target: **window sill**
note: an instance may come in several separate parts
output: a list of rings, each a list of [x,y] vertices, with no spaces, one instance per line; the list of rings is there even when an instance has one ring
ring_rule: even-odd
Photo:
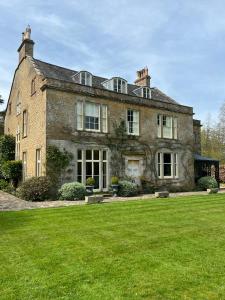
[[[177,180],[180,178],[176,177],[167,177],[159,178],[158,176],[158,180]]]
[[[176,138],[167,138],[161,137],[157,137],[157,139],[161,140],[174,141],[178,141],[178,139]]]

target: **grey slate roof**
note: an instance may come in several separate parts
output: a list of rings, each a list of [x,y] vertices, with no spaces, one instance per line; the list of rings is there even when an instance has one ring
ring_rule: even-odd
[[[78,71],[73,70],[58,66],[47,63],[36,59],[32,58],[32,61],[38,71],[46,78],[50,78],[68,82],[74,83],[73,79],[72,78]],[[157,88],[153,87],[155,88],[151,88],[151,92],[152,98],[153,100],[157,100],[168,103],[178,104],[177,102],[162,92]],[[106,78],[105,78],[93,75],[92,82],[92,86],[97,88],[104,89],[103,85],[101,83],[106,80],[108,79]],[[139,86],[132,84],[128,84],[128,95],[134,96],[138,97],[137,96],[133,91],[139,87]]]

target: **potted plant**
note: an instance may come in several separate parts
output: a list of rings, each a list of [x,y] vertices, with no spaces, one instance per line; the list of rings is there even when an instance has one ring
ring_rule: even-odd
[[[115,196],[117,196],[119,184],[118,185],[119,181],[119,178],[115,176],[114,175],[111,179],[111,185],[113,193],[113,196],[117,197]]]
[[[87,193],[91,195],[93,194],[93,190],[94,188],[95,182],[94,178],[90,177],[88,177],[86,181],[86,189]]]

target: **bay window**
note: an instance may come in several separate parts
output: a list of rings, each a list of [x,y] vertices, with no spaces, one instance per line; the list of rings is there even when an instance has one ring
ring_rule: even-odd
[[[177,153],[167,152],[161,152],[157,153],[157,171],[158,177],[162,179],[167,178],[178,178],[178,155]]]
[[[79,130],[83,130],[100,132],[107,133],[108,131],[108,117],[107,105],[102,105],[90,102],[84,102],[78,101],[77,106],[77,129]]]
[[[177,139],[177,133],[178,135],[177,128],[177,118],[175,117],[164,115],[157,114],[157,136],[160,138]]]
[[[132,135],[139,135],[139,111],[128,109],[127,112],[127,134]]]

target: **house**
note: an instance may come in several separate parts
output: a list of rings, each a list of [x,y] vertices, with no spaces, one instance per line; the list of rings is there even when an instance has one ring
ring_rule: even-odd
[[[138,72],[134,84],[128,83],[126,79],[118,77],[104,78],[92,74],[87,70],[72,70],[47,63],[33,57],[34,43],[31,38],[31,29],[28,27],[23,35],[21,44],[18,50],[19,56],[19,63],[15,71],[7,107],[5,119],[5,134],[13,134],[16,138],[16,159],[23,160],[23,178],[45,175],[46,151],[48,145],[55,145],[61,149],[65,149],[73,154],[73,160],[62,178],[63,182],[77,181],[85,183],[87,177],[94,177],[96,182],[95,190],[108,190],[111,176],[132,177],[138,184],[142,176],[157,186],[164,186],[183,189],[191,189],[194,185],[194,153],[200,154],[200,121],[193,119],[193,108],[179,104],[157,88],[151,86],[151,78],[146,67]]]

